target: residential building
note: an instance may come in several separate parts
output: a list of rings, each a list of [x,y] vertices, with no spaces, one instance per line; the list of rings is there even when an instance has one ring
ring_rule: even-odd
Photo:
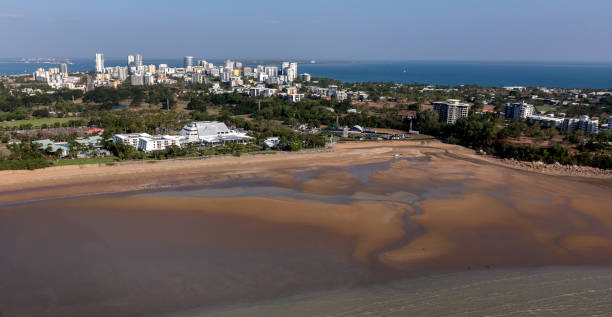
[[[585,115],[578,118],[565,118],[561,127],[562,131],[574,132],[581,131],[585,133],[592,134],[597,134],[599,130],[599,121],[595,118],[591,119]]]
[[[38,146],[38,150],[39,149],[48,153],[54,153],[60,157],[67,157],[70,152],[70,145],[66,142],[55,142],[49,139],[45,139],[41,140],[32,141],[33,144]]]
[[[143,62],[142,55],[138,54],[137,53],[134,57],[134,66],[137,68],[139,68],[143,66]]]
[[[182,144],[183,137],[179,136],[163,135],[155,135],[157,136],[140,137],[138,140],[138,149],[145,152],[158,151],[164,150],[170,146],[176,146],[180,147]]]
[[[138,148],[139,143],[139,139],[143,137],[151,137],[149,134],[145,133],[131,133],[129,134],[117,134],[113,136],[113,141],[116,143],[120,143],[131,146],[135,148]]]
[[[97,73],[103,73],[104,71],[104,55],[101,53],[96,53],[95,56],[95,69]]]
[[[439,120],[444,123],[453,124],[460,118],[468,116],[469,112],[469,105],[464,103],[460,103],[460,101],[455,99],[450,99],[445,102],[441,101],[433,103],[434,109],[439,115]]]
[[[299,77],[301,81],[306,82],[310,82],[311,80],[311,75],[308,73],[304,73],[299,76]]]
[[[534,114],[535,110],[533,105],[522,102],[520,103],[510,103],[506,104],[505,109],[505,117],[511,119],[518,120],[523,119],[523,120]]]

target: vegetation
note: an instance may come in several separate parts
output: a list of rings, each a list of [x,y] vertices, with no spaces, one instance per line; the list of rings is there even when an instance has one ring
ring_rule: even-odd
[[[30,170],[47,167],[51,165],[51,163],[47,161],[43,154],[29,143],[23,143],[21,144],[7,145],[11,153],[7,156],[0,156],[0,170],[30,169]]]

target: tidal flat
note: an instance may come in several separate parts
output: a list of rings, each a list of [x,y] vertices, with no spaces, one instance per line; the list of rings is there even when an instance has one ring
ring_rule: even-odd
[[[529,270],[555,269],[559,266],[593,280],[598,289],[610,284],[608,268],[612,268],[612,180],[543,175],[481,162],[462,149],[440,145],[389,143],[346,146],[335,152],[264,158],[239,158],[181,165],[99,167],[45,171],[10,180],[16,189],[0,191],[0,278],[0,312],[5,316],[119,316],[179,314],[282,315],[285,300],[304,299],[313,310],[294,311],[299,315],[347,315],[349,295],[378,296],[375,312],[384,313],[395,305],[384,306],[383,291],[402,287],[411,291],[396,299],[403,306],[416,305],[415,316],[437,314],[419,305],[419,292],[443,291],[476,281],[494,281],[500,273],[518,277],[513,287],[535,287],[520,273]],[[326,306],[316,294],[338,295],[338,307]],[[473,292],[485,298],[491,289],[471,288]],[[450,304],[437,315],[457,313]],[[438,284],[426,282],[432,277]],[[474,310],[489,313],[496,310]]]

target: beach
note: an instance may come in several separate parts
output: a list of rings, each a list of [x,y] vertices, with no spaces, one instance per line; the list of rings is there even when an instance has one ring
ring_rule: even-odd
[[[0,290],[0,310],[5,316],[45,314],[51,316],[117,316],[167,314],[195,309],[222,311],[227,307],[250,307],[260,302],[341,289],[351,290],[401,283],[431,275],[486,272],[545,267],[609,267],[612,263],[612,215],[606,208],[612,201],[612,178],[549,175],[491,162],[466,148],[435,142],[396,142],[340,143],[332,151],[293,154],[285,153],[211,159],[121,163],[113,166],[103,165],[53,167],[39,171],[0,171],[0,250],[7,256],[0,259],[0,275],[5,282]]]

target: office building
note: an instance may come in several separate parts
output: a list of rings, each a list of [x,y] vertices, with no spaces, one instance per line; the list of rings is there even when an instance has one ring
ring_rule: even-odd
[[[95,69],[97,73],[103,73],[104,71],[104,55],[101,53],[96,53],[95,56]]]
[[[194,57],[192,56],[185,56],[184,59],[184,68],[194,67]]]
[[[127,58],[127,66],[130,67],[134,67],[135,65],[135,59],[134,55],[128,55]]]
[[[63,76],[68,76],[68,65],[66,63],[62,63],[61,66],[61,74],[65,75]]]
[[[434,110],[438,113],[440,121],[449,124],[454,124],[458,119],[463,117],[467,117],[469,113],[469,104],[460,103],[459,100],[454,99],[450,99],[445,102],[433,102]]]

